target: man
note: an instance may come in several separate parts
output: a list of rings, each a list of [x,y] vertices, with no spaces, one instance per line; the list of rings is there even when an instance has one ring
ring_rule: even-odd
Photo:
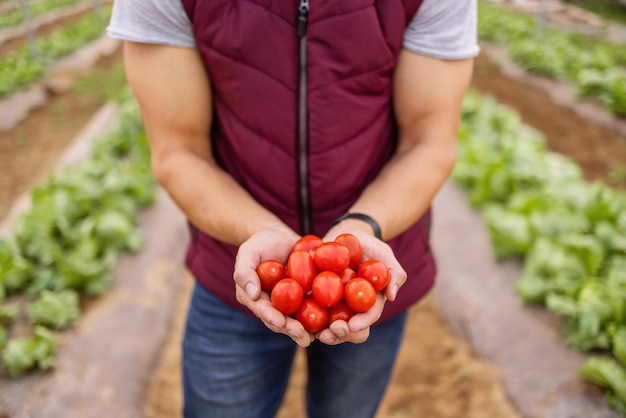
[[[309,417],[373,417],[391,374],[409,306],[422,298],[434,284],[435,264],[428,243],[431,201],[454,167],[460,106],[471,77],[473,58],[477,53],[475,0],[341,0],[215,0],[207,3],[197,0],[116,0],[109,35],[124,40],[127,78],[138,101],[151,146],[154,175],[189,219],[191,235],[186,263],[197,281],[188,317],[183,350],[185,417],[271,417],[277,412],[287,383],[296,345],[307,348],[308,363],[307,410]],[[318,335],[308,334],[299,322],[273,308],[266,293],[261,291],[255,268],[265,258],[284,260],[298,237],[313,233],[328,241],[346,231],[360,238],[366,258],[384,260],[391,272],[390,284],[371,310],[344,321],[336,321]]]

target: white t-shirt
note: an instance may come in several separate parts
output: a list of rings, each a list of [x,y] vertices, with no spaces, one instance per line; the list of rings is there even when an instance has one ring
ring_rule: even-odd
[[[477,0],[425,0],[404,33],[403,47],[416,53],[442,59],[460,59],[474,57],[479,53],[477,38]],[[108,35],[112,38],[145,43],[160,44],[188,48],[196,48],[191,24],[183,8],[181,0],[115,0],[111,20],[107,29]]]

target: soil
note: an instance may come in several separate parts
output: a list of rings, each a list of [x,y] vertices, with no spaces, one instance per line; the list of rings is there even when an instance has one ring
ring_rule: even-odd
[[[94,12],[91,10],[87,10],[63,17],[50,23],[41,25],[34,31],[36,37],[40,38],[44,37],[60,27],[66,26],[71,24],[82,17]],[[19,36],[7,41],[0,46],[0,54],[7,54],[23,46],[27,41],[27,37],[25,36]]]
[[[394,374],[380,410],[380,417],[479,418],[489,417],[512,418],[519,416],[507,398],[497,369],[474,355],[470,347],[450,329],[438,313],[433,301],[429,297],[410,310],[409,325]],[[551,149],[572,156],[580,165],[588,179],[607,179],[608,168],[615,164],[626,165],[626,150],[624,138],[581,118],[571,110],[554,104],[544,92],[505,77],[482,55],[477,61],[473,86],[483,93],[492,94],[502,102],[517,109],[526,123],[544,132]],[[5,215],[12,202],[47,175],[74,136],[84,127],[88,119],[103,103],[103,96],[68,92],[54,97],[48,105],[36,111],[11,131],[0,134],[0,153],[2,157],[0,175],[0,219]],[[170,418],[179,416],[182,402],[179,361],[182,329],[192,280],[185,276],[185,285],[178,297],[178,307],[172,320],[170,337],[163,348],[162,359],[148,392],[145,415],[150,418]],[[306,378],[303,353],[299,352],[289,387],[278,417],[282,418],[303,416],[303,390]],[[106,59],[98,64],[99,68],[108,68],[120,60],[119,53],[112,59]]]
[[[499,102],[516,109],[520,114],[524,122],[543,133],[551,150],[571,157],[580,165],[587,180],[600,180],[611,183],[609,172],[613,167],[626,167],[626,138],[609,129],[581,116],[574,110],[554,103],[545,91],[505,76],[499,72],[498,67],[483,53],[476,61],[472,86],[480,92],[495,97]]]
[[[11,130],[0,133],[0,201],[0,220],[5,216],[14,201],[44,179],[53,168],[71,141],[85,126],[90,117],[106,102],[107,98],[99,93],[71,91],[65,93],[54,95],[46,105],[35,110],[25,119]],[[111,56],[105,57],[98,61],[94,74],[104,74],[120,63],[121,50]]]

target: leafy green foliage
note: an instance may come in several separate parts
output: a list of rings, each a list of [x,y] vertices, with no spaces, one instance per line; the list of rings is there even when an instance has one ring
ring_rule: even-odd
[[[16,219],[10,238],[0,242],[0,286],[3,298],[27,298],[25,313],[37,330],[33,339],[21,340],[11,339],[11,331],[4,337],[9,339],[2,353],[6,368],[12,375],[17,376],[34,367],[44,368],[52,365],[52,347],[47,342],[45,328],[62,329],[74,325],[80,316],[80,295],[96,296],[109,289],[114,279],[111,271],[121,252],[137,252],[142,248],[144,240],[138,228],[138,215],[141,210],[154,202],[156,183],[150,171],[150,152],[136,104],[127,91],[118,107],[118,118],[107,134],[94,143],[91,158],[78,165],[54,174],[31,192],[31,208]],[[20,311],[17,305],[0,305],[0,323],[9,326]]]
[[[587,0],[565,0],[566,3],[569,3],[581,8],[585,9],[606,19],[622,23],[626,23],[626,8],[623,2],[619,0],[595,0],[591,1]]]
[[[597,357],[591,357],[581,367],[579,372],[580,376],[593,383],[609,390],[607,397],[607,403],[612,407],[623,414],[626,412],[626,369],[612,359]]]
[[[478,33],[481,40],[504,45],[511,59],[527,71],[571,82],[578,97],[597,99],[610,111],[617,115],[626,115],[626,71],[623,67],[626,63],[626,55],[623,48],[610,42],[564,31],[548,30],[540,39],[536,36],[534,27],[535,23],[532,17],[513,12],[481,1],[479,5],[479,20]]]
[[[42,370],[46,370],[54,365],[54,354],[56,346],[54,336],[50,331],[43,327],[36,327],[32,337],[28,338],[15,338],[8,341],[2,355],[4,365],[11,376],[17,377],[22,375],[32,368],[37,367]]]
[[[32,83],[45,75],[45,66],[43,62],[39,61],[35,61],[31,59],[26,49],[22,49],[0,58],[0,97],[6,96],[11,93]]]
[[[5,324],[9,323],[17,316],[19,312],[19,306],[12,304],[10,305],[0,305],[0,324]]]
[[[0,326],[0,350],[5,346],[8,338],[8,333],[5,327],[1,325]]]
[[[40,325],[56,329],[61,329],[73,326],[80,316],[79,298],[77,292],[70,290],[66,290],[59,292],[54,292],[47,290],[43,290],[37,299],[30,303],[27,309],[29,319],[33,324]]]
[[[80,47],[101,35],[107,23],[107,18],[111,12],[108,7],[105,16],[90,15],[82,18],[71,24],[55,31],[45,37],[37,40],[35,48],[38,52],[38,57],[33,57],[27,45],[0,58],[0,98],[4,97],[41,79],[46,75],[50,63],[75,51]]]
[[[31,17],[39,16],[56,9],[77,3],[81,0],[48,0],[40,2],[28,2],[29,12]],[[0,18],[0,29],[19,25],[24,22],[24,14],[22,9],[17,3],[15,9],[4,11]]]
[[[626,404],[626,309],[626,194],[598,182],[590,183],[584,180],[577,164],[567,158],[548,151],[542,136],[523,125],[518,114],[488,98],[481,97],[470,90],[464,103],[458,146],[459,160],[452,177],[467,192],[470,203],[483,211],[495,258],[518,257],[524,260],[522,275],[516,284],[516,292],[525,303],[544,305],[549,310],[565,318],[564,336],[567,343],[578,350],[611,350],[616,361],[593,360],[582,369],[581,375],[608,388],[607,403],[620,411]]]

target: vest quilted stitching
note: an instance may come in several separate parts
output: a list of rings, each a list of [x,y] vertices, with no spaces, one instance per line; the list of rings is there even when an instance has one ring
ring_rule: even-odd
[[[297,0],[219,0],[207,1],[183,0],[183,4],[193,24],[198,47],[214,89],[215,112],[212,138],[217,159],[257,200],[270,209],[294,229],[298,229],[298,198],[296,150],[298,71],[298,40],[296,32]],[[308,70],[309,181],[313,214],[313,232],[323,236],[332,220],[351,205],[368,182],[374,178],[393,152],[395,145],[395,128],[390,106],[391,76],[401,46],[404,29],[422,1],[378,0],[311,0],[307,46]],[[201,233],[190,245],[186,263],[200,282],[234,307],[242,308],[234,299],[232,268],[236,249],[218,242]],[[415,282],[409,298],[396,302],[392,313],[420,298],[432,285],[434,265],[428,245],[428,234],[424,219],[390,244]]]

